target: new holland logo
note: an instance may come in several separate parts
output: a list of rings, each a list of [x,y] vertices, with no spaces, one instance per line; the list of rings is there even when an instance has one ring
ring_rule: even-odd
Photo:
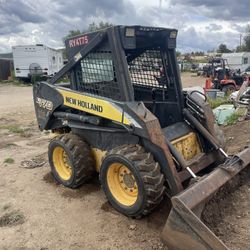
[[[95,104],[84,101],[69,97],[65,97],[65,102],[70,104],[73,105],[74,105],[84,108],[91,110],[92,110],[102,113],[103,111],[103,107],[100,105]]]

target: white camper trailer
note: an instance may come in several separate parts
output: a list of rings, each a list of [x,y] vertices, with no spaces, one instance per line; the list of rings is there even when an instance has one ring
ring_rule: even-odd
[[[227,62],[230,68],[235,69],[241,69],[245,68],[250,65],[250,52],[241,52],[237,53],[224,53],[222,54],[222,58],[227,60]]]
[[[29,78],[33,75],[53,76],[56,73],[63,67],[63,58],[62,51],[60,51],[53,49],[41,44],[33,45],[14,46],[12,47],[15,75],[18,78]]]

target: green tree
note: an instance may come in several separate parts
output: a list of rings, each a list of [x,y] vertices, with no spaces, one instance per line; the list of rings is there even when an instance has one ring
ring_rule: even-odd
[[[113,26],[114,25],[108,22],[104,22],[102,21],[98,23],[98,24],[94,22],[88,25],[88,28],[82,31],[78,30],[80,29],[73,30],[69,30],[67,35],[63,37],[63,41],[64,41],[68,38],[79,35],[86,32],[91,32],[95,31],[109,27]]]
[[[65,40],[71,37],[73,37],[79,35],[83,33],[96,31],[102,29],[113,26],[114,25],[108,22],[104,22],[102,21],[98,23],[98,24],[94,22],[88,25],[88,28],[82,31],[82,33],[79,29],[73,30],[69,30],[67,34],[62,38],[63,42],[65,42]],[[63,57],[66,58],[67,56],[65,49],[63,51]]]
[[[235,51],[238,52],[245,52],[246,50],[246,49],[245,45],[243,45],[239,46],[241,45],[237,46]]]
[[[76,30],[69,30],[68,34],[67,35],[63,37],[63,41],[64,41],[68,38],[82,34],[80,33],[82,32],[78,29]]]
[[[196,51],[195,54],[197,56],[204,56],[204,52],[202,51]]]
[[[97,24],[94,22],[90,24],[89,25],[87,30],[85,31],[90,32],[106,28],[113,26],[113,24],[108,22],[104,22],[102,21]]]
[[[250,52],[250,25],[247,25],[245,31],[245,35],[243,36],[243,40],[242,44],[236,47],[236,52]]]
[[[220,44],[217,50],[218,53],[229,53],[232,51],[230,50],[229,50],[225,44]]]
[[[181,52],[180,51],[176,51],[176,56],[179,57],[181,56]]]

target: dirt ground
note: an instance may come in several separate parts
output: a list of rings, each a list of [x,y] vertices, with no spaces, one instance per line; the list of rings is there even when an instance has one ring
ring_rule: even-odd
[[[250,249],[250,172],[250,167],[241,172],[241,174],[232,179],[228,185],[217,193],[215,199],[209,202],[206,212],[207,212],[206,217],[209,218],[208,223],[206,223],[213,232],[232,250],[246,250]],[[221,127],[226,136],[227,144],[227,150],[228,154],[235,154],[245,149],[247,145],[250,145],[250,121],[243,121],[231,126]]]
[[[105,249],[109,250],[120,249],[167,249],[160,240],[160,233],[166,220],[169,209],[169,203],[163,202],[157,211],[140,220],[129,219],[115,211],[109,204],[100,188],[98,179],[75,190],[68,189],[56,183],[51,175],[47,159],[47,148],[51,135],[38,130],[34,113],[31,87],[20,87],[0,84],[0,174],[0,249],[38,249],[42,250],[51,249]],[[249,249],[250,235],[250,173],[248,178],[242,178],[240,188],[229,196],[230,204],[224,209],[226,213],[220,220],[222,230],[219,236],[233,249]],[[249,122],[242,122],[230,127],[223,128],[227,137],[230,152],[236,152],[250,142],[250,127]],[[191,81],[193,77],[187,80],[186,87]],[[198,84],[203,79],[195,78]],[[215,231],[219,228],[215,226]]]
[[[181,73],[181,77],[182,83],[184,88],[193,87],[198,87],[196,86],[203,87],[205,86],[205,78],[200,76],[197,76],[196,73],[184,72]]]

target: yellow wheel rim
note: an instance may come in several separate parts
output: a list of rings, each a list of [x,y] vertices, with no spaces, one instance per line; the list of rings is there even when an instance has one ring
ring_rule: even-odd
[[[131,206],[134,205],[138,197],[138,187],[134,176],[130,170],[124,165],[120,163],[114,163],[109,166],[109,168],[107,174],[107,183],[111,193],[116,200],[123,205],[127,206]]]
[[[53,163],[56,170],[56,171],[61,179],[65,180],[69,180],[72,175],[72,168],[70,164],[68,156],[66,152],[62,147],[58,146],[54,148],[53,155]]]

